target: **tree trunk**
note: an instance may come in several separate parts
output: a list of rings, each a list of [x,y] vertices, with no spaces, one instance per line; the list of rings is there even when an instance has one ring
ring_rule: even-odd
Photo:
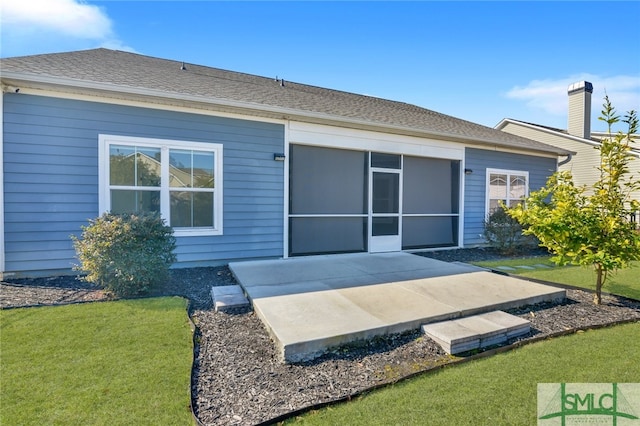
[[[594,296],[594,304],[599,305],[602,303],[601,290],[602,290],[603,282],[603,270],[601,265],[597,265],[596,268],[597,277],[596,286],[596,290]]]

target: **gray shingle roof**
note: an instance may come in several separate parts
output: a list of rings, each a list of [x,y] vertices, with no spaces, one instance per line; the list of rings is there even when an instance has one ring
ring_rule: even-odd
[[[211,103],[222,102],[233,102],[254,110],[265,109],[295,114],[297,118],[308,116],[321,117],[327,120],[365,124],[442,138],[446,137],[489,145],[557,154],[568,154],[566,150],[554,147],[410,104],[285,81],[284,85],[274,79],[192,64],[184,64],[184,70],[181,62],[100,48],[91,50],[8,58],[0,60],[1,75],[19,76],[25,80],[43,78],[72,80],[79,87],[98,84],[125,90],[149,90],[162,93],[168,98],[187,96]]]

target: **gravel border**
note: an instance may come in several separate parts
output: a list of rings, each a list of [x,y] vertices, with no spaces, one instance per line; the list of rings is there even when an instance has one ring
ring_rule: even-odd
[[[458,358],[447,355],[436,343],[417,330],[378,338],[337,348],[310,362],[291,364],[282,364],[265,328],[251,309],[217,313],[213,311],[210,294],[211,286],[236,284],[227,266],[208,268],[175,269],[171,271],[171,279],[162,288],[154,290],[152,296],[177,295],[190,299],[190,316],[196,326],[192,386],[192,407],[197,418],[203,425],[250,425],[281,420],[289,414],[311,407],[349,398],[372,388],[395,382],[405,377],[451,363]],[[545,303],[507,311],[531,321],[531,333],[509,341],[505,344],[520,344],[559,334],[620,322],[640,320],[640,302],[604,294],[602,306],[593,305],[591,292],[568,288],[566,301],[560,304]],[[16,280],[0,283],[0,308],[51,304],[76,303],[108,299],[104,293],[93,286],[70,277]],[[419,254],[450,261],[490,260],[495,253],[485,249],[426,252]]]

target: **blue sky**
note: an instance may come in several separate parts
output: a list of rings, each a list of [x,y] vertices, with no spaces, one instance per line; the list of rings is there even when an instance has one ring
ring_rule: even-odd
[[[402,101],[492,127],[507,117],[566,129],[567,85],[586,79],[594,84],[592,128],[605,129],[597,118],[605,90],[620,113],[640,107],[640,35],[638,31],[639,1],[577,2],[481,2],[380,2],[285,2],[21,0],[2,0],[1,57],[6,57],[104,47],[221,68]]]

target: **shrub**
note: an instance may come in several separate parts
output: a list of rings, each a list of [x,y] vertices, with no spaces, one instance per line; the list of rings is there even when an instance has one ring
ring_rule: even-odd
[[[81,279],[94,283],[118,296],[130,296],[144,293],[154,286],[167,279],[169,268],[176,259],[174,252],[175,242],[172,229],[156,214],[116,214],[106,213],[98,218],[90,220],[90,226],[83,226],[81,238],[72,236],[77,256],[81,263],[73,268],[88,274]]]
[[[531,237],[523,235],[523,230],[519,222],[507,214],[504,209],[500,208],[490,214],[484,222],[483,236],[490,245],[505,254],[515,254],[518,250],[530,247],[534,245],[534,241]]]

